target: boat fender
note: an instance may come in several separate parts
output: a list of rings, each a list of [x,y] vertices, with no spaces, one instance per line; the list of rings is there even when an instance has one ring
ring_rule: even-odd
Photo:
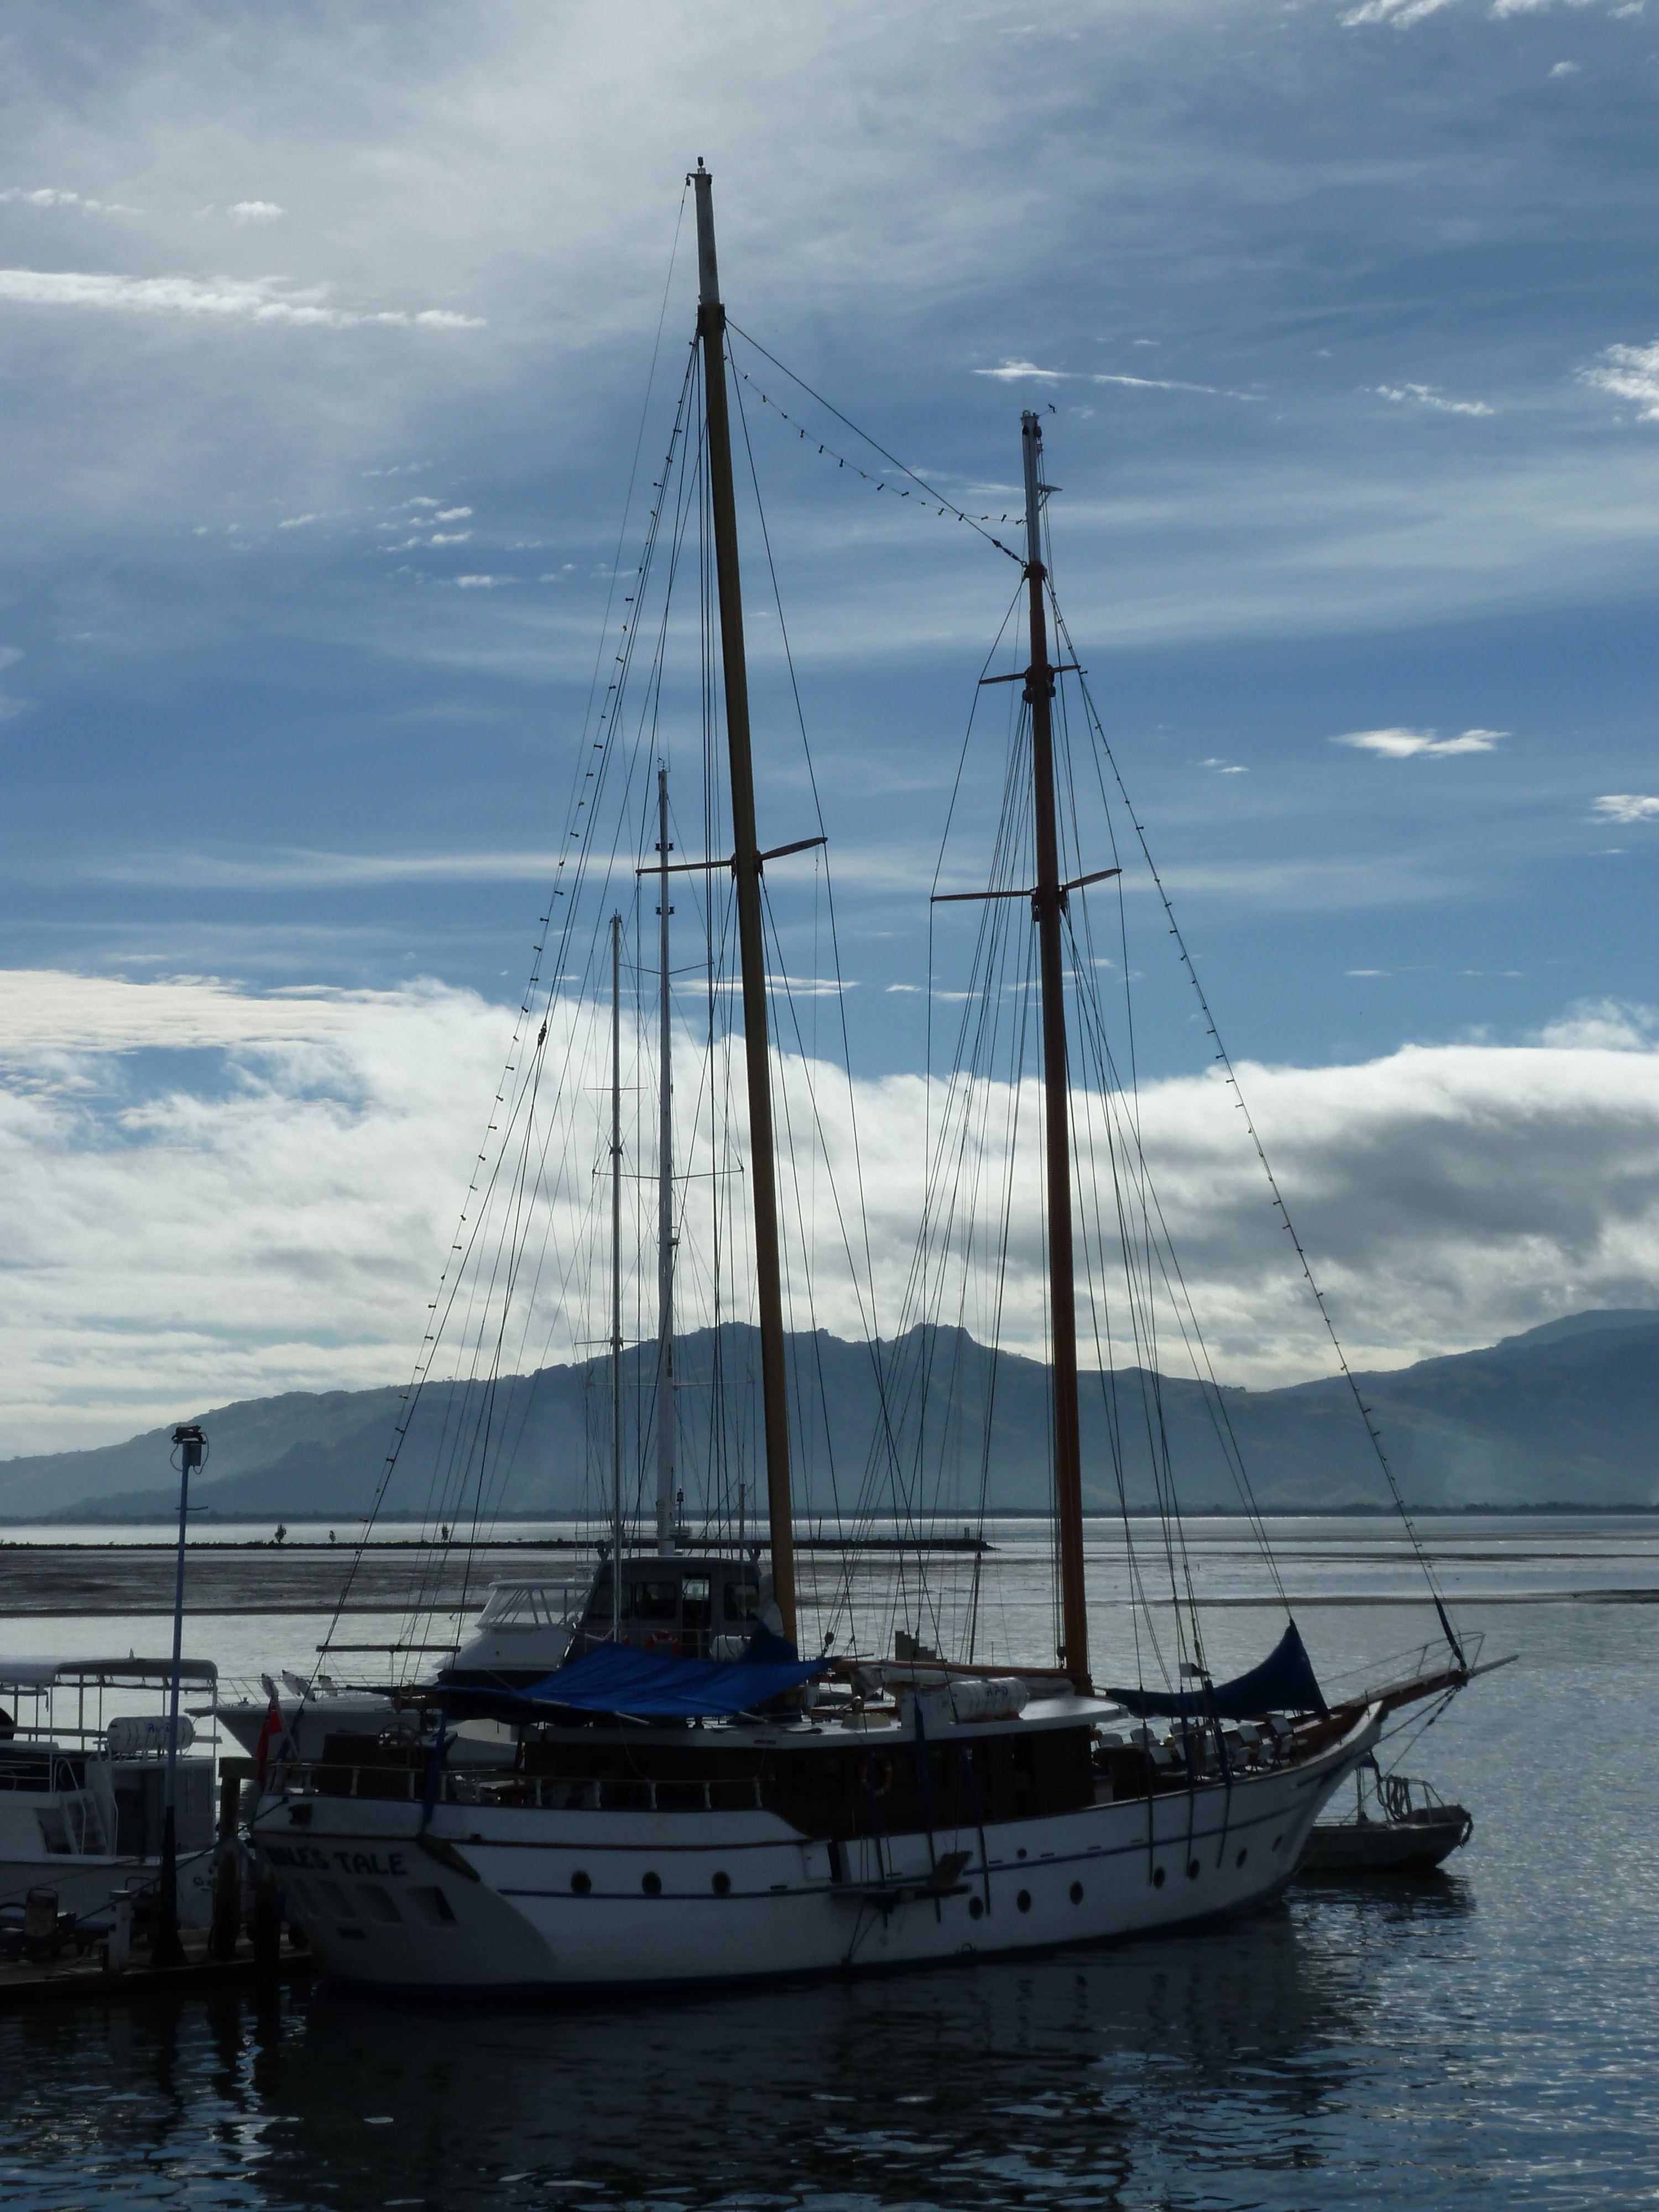
[[[1030,1701],[1030,1691],[1024,1681],[1016,1678],[953,1678],[948,1686],[953,1717],[958,1725],[1018,1718]]]
[[[166,1753],[169,1723],[166,1717],[125,1716],[112,1719],[106,1731],[106,1748],[111,1758],[124,1759],[150,1753]],[[188,1716],[179,1716],[177,1747],[180,1752],[188,1750],[195,1741],[195,1729]]]

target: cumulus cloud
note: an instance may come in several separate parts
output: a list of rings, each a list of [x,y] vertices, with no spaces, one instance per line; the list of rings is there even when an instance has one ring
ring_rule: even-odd
[[[1644,345],[1614,344],[1606,349],[1596,361],[1583,367],[1576,373],[1583,383],[1637,404],[1642,420],[1659,421],[1659,340]]]
[[[0,301],[34,306],[92,308],[109,312],[343,328],[377,325],[460,328],[483,328],[483,319],[440,310],[358,311],[324,306],[315,293],[283,294],[272,281],[220,277],[209,281],[180,276],[138,277],[88,272],[0,269]]]
[[[1433,730],[1416,731],[1399,726],[1342,733],[1330,738],[1331,744],[1371,751],[1382,757],[1403,758],[1423,755],[1437,757],[1490,752],[1510,732],[1475,728],[1449,738],[1440,739]]]
[[[1394,404],[1418,405],[1434,411],[1471,416],[1492,416],[1496,411],[1491,405],[1480,401],[1461,401],[1447,398],[1435,387],[1418,383],[1411,383],[1398,386],[1381,386],[1374,388],[1376,394]]]
[[[229,210],[230,216],[238,220],[254,222],[269,222],[279,218],[286,212],[279,204],[264,200],[248,200],[234,204]]]
[[[1552,1048],[1601,1051],[1651,1052],[1659,1048],[1659,1009],[1609,999],[1580,1001],[1540,1031],[1539,1042]]]
[[[193,1407],[277,1389],[368,1385],[404,1375],[463,1210],[477,1225],[496,1144],[520,1142],[518,1092],[530,1055],[512,1047],[515,1012],[447,988],[257,996],[207,978],[145,983],[46,973],[3,978],[0,1151],[0,1452],[116,1437]],[[1530,1046],[1413,1048],[1359,1066],[1241,1069],[1259,1124],[1356,1359],[1379,1365],[1482,1341],[1582,1306],[1659,1304],[1659,1018],[1650,1008],[1596,1005],[1572,1009]],[[1319,1334],[1265,1206],[1260,1172],[1224,1087],[1206,1075],[1146,1085],[1139,1115],[1164,1208],[1224,1377],[1260,1384],[1323,1370]],[[582,1276],[609,1217],[592,1197],[605,1102],[580,1076],[602,1054],[604,1013],[560,1004],[551,1019],[545,1066],[568,1070],[558,1109],[544,1079],[536,1136],[551,1146],[544,1199],[550,1271],[508,1334],[513,1364],[576,1355],[598,1328]],[[922,1151],[944,1102],[906,1074],[854,1085],[878,1321],[896,1325],[914,1241]],[[1004,1341],[1040,1349],[1043,1333],[1036,1098],[1022,1095]],[[799,1189],[817,1256],[810,1309],[799,1267],[802,1224],[785,1224],[792,1320],[855,1335],[860,1325],[826,1176]],[[793,1060],[779,1066],[783,1125],[807,1130],[809,1084],[823,1113],[824,1159],[845,1198],[854,1186],[853,1121],[844,1076]],[[701,1218],[689,1184],[684,1249],[688,1325],[695,1325]],[[653,1085],[645,1081],[625,1145],[648,1158]],[[676,1084],[693,1119],[702,1062],[690,1042]],[[643,1279],[629,1285],[627,1311],[650,1308],[648,1224],[641,1222]],[[1015,1098],[987,1089],[990,1124],[1007,1120]],[[490,1104],[504,1060],[514,1063],[505,1112]],[[629,1031],[628,1066],[646,1047]]]
[[[1630,823],[1659,819],[1659,797],[1633,794],[1608,794],[1598,797],[1593,802],[1594,811],[1603,818],[1622,823]]]
[[[278,520],[278,530],[290,530],[304,527],[316,521],[319,517],[313,512]]]

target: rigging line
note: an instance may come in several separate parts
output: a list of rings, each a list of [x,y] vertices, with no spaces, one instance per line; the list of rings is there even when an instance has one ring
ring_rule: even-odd
[[[884,1437],[895,1468],[897,1455],[883,1362],[879,1352],[879,1326],[872,1249],[859,1138],[856,1096],[852,1077],[850,1037],[847,1024],[845,983],[841,960],[832,869],[826,850],[823,859],[823,879],[836,983],[836,998],[842,1029],[842,1054],[847,1077],[854,1177],[869,1296],[868,1343]],[[740,388],[738,392],[738,414],[801,741],[819,830],[824,832],[825,823],[775,566]],[[857,1269],[843,1221],[841,1224],[863,1321],[865,1297],[857,1282]],[[839,1221],[842,1218],[839,1194],[830,1176]]]
[[[1156,1249],[1158,1268],[1188,1354],[1200,1383],[1200,1395],[1243,1504],[1248,1522],[1288,1619],[1290,1607],[1240,1445],[1164,1212],[1156,1183],[1147,1169],[1146,1188],[1157,1214],[1159,1234]],[[1103,1090],[1109,1079],[1119,1094],[1121,1087],[1097,1008],[1091,996],[1079,991],[1079,1002],[1085,1014],[1085,1030],[1102,1069]],[[1109,1115],[1106,1130],[1109,1149],[1113,1146]],[[1194,1340],[1202,1359],[1202,1374],[1194,1350]],[[1138,1144],[1139,1136],[1131,1128],[1131,1138]]]
[[[1435,1606],[1446,1640],[1460,1666],[1464,1663],[1462,1648],[1382,1439],[1348,1359],[1270,1163],[1177,922],[1171,901],[1152,860],[1144,829],[1137,819],[1120,770],[1085,679],[1079,675],[1079,688],[1098,742],[1111,769],[1164,908],[1221,1066],[1270,1187],[1272,1197],[1325,1326],[1340,1370],[1361,1417]],[[1055,602],[1055,618],[1074,660],[1077,652]]]
[[[727,327],[757,351],[885,459],[946,510],[968,525],[998,550],[1025,568],[1025,557],[1002,544],[981,526],[989,516],[975,520],[900,460],[768,350],[761,343],[727,318]]]
[[[466,1268],[468,1254],[464,1253],[461,1267],[455,1272],[455,1280],[441,1316],[437,1313],[439,1300],[434,1300],[431,1310],[434,1315],[434,1328],[423,1341],[409,1387],[401,1396],[405,1410],[404,1419],[395,1430],[393,1445],[382,1469],[381,1479],[376,1487],[370,1513],[367,1517],[364,1531],[348,1572],[345,1583],[325,1636],[324,1650],[330,1646],[356,1578],[362,1546],[370,1539],[384,1506],[385,1499],[417,1404],[429,1375],[432,1358],[436,1355],[437,1345],[442,1335],[459,1289],[460,1280]],[[541,918],[544,934],[536,947],[530,982],[526,988],[520,1014],[520,1024],[530,1018],[532,1006],[536,1001],[547,927],[550,924],[553,909],[552,900],[561,895],[556,876],[562,874],[565,863],[562,859],[557,871],[547,915]],[[647,418],[651,390],[653,386],[657,354],[653,351],[651,376],[642,405],[641,428],[637,438],[633,471],[630,474],[629,494],[622,526],[622,535],[625,537],[628,514],[630,510],[633,486],[637,471],[638,451],[643,438],[645,422]],[[542,1068],[542,1047],[544,1042],[546,1024],[544,1021],[533,1054],[531,1073],[520,1088],[519,1101],[528,1094],[532,1100],[539,1083]],[[567,906],[560,944],[555,956],[555,981],[549,986],[549,1003],[550,1013],[553,992],[556,988],[556,977],[563,969],[565,953],[574,918],[574,907]],[[486,1188],[472,1231],[474,1240],[493,1201],[493,1192],[504,1153],[504,1146],[496,1157],[496,1166],[486,1178]],[[675,428],[665,471],[665,479],[672,466],[675,442],[678,439],[684,405],[685,386],[683,382],[680,407],[677,411]],[[648,532],[646,555],[635,574],[642,577],[648,572],[651,544],[654,542],[657,515],[653,514],[652,530]],[[581,785],[578,783],[572,795],[572,812],[580,813],[586,804],[581,792]],[[515,1060],[509,1064],[509,1073],[514,1067],[520,1053],[522,1030],[515,1026],[512,1048]],[[572,830],[571,836],[580,834],[585,853],[593,817],[591,808],[581,833]],[[615,565],[613,562],[613,580],[601,635],[601,653],[605,631],[608,629],[611,605],[614,597]],[[633,639],[630,635],[623,654],[617,657],[623,663],[625,678],[627,659],[631,658]],[[444,1280],[449,1272],[447,1267],[440,1283],[439,1299],[443,1299]],[[469,1188],[468,1203],[478,1194],[475,1183]],[[472,1362],[474,1380],[477,1376],[477,1352]],[[659,316],[658,337],[659,344],[662,323]],[[464,1206],[461,1223],[465,1224],[467,1214]],[[604,749],[608,756],[609,742],[608,736]],[[622,539],[619,536],[617,552],[620,556]],[[429,1353],[426,1347],[428,1343],[433,1347]],[[582,756],[578,754],[578,769]],[[591,713],[592,697],[590,694],[589,709]],[[468,1253],[472,1241],[468,1239]],[[676,240],[678,243],[678,229],[677,225]],[[440,1459],[442,1455],[441,1441]]]

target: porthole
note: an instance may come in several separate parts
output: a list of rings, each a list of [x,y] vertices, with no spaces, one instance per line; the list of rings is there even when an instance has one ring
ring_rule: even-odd
[[[1194,1859],[1188,1863],[1187,1873],[1189,1880],[1194,1880],[1198,1878],[1200,1871],[1200,1861]]]
[[[1070,1899],[1074,1905],[1082,1903],[1084,1895],[1084,1888],[1081,1881],[1073,1881],[1070,1887]]]
[[[1152,1878],[1154,1887],[1162,1888],[1165,1881],[1165,1870],[1161,1865],[1154,1869]]]
[[[712,1887],[715,1895],[723,1897],[729,1894],[731,1888],[731,1878],[725,1871],[716,1871],[712,1877]]]
[[[642,1875],[641,1888],[646,1895],[653,1897],[660,1894],[662,1887],[660,1876],[653,1871],[648,1871]]]
[[[1248,1848],[1241,1848],[1237,1854],[1236,1865],[1238,1869],[1242,1869],[1245,1864],[1248,1856]]]
[[[1018,1911],[1023,1913],[1030,1912],[1031,1904],[1031,1898],[1029,1891],[1022,1890],[1018,1893],[1016,1901]]]
[[[569,1885],[574,1893],[585,1897],[590,1893],[592,1886],[590,1877],[586,1872],[579,1869],[572,1874]]]
[[[970,1897],[968,1908],[970,1917],[976,1920],[982,1917],[984,1907],[982,1899],[977,1895]]]

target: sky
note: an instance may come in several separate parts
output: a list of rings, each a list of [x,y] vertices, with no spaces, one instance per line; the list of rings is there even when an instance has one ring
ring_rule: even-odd
[[[930,886],[976,682],[1018,577],[972,530],[856,476],[872,450],[750,349],[755,341],[961,507],[1000,516],[1016,498],[1021,408],[1043,412],[1055,580],[1109,738],[1267,1143],[1358,1355],[1389,1365],[1593,1306],[1659,1304],[1659,991],[1652,956],[1659,797],[1652,707],[1659,516],[1659,290],[1650,247],[1659,7],[1603,0],[1167,0],[790,11],[498,4],[21,7],[0,23],[0,372],[8,422],[0,482],[0,1454],[89,1443],[264,1389],[380,1382],[407,1371],[513,1030],[586,746],[590,699],[664,447],[696,307],[684,173],[707,158],[748,422],[834,873],[854,1074],[882,1129],[877,1275],[897,1282],[914,1229]],[[1280,1259],[1243,1249],[1231,1137],[1210,1111],[1207,1042],[1143,884],[1142,1069],[1224,1374],[1262,1382],[1320,1371],[1306,1313],[1262,1310]],[[763,842],[816,828],[753,529],[748,568]],[[981,718],[949,863],[966,883],[1002,763]],[[791,971],[823,967],[816,870],[775,892]]]

